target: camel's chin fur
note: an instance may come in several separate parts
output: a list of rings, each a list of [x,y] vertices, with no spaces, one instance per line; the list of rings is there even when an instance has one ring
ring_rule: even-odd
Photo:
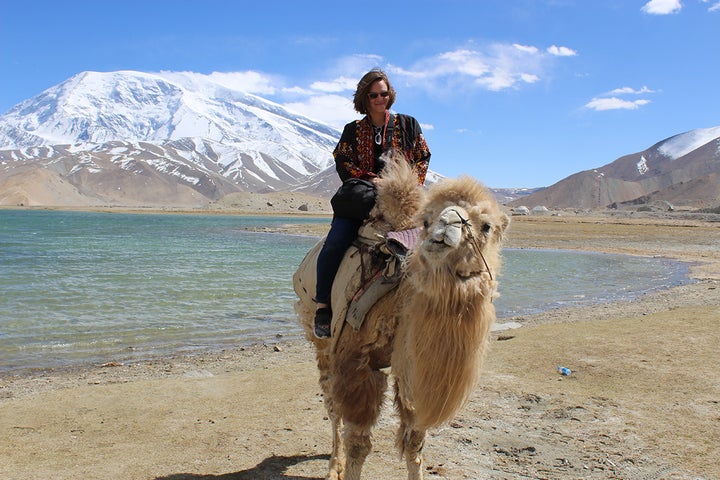
[[[495,313],[492,301],[497,295],[497,279],[501,266],[501,242],[510,220],[500,209],[489,191],[469,177],[444,180],[426,191],[416,184],[416,177],[405,161],[388,162],[386,173],[378,181],[378,208],[374,213],[374,221],[386,231],[423,226],[418,245],[408,255],[405,274],[398,287],[386,295],[369,311],[361,328],[357,331],[346,325],[332,341],[314,339],[312,332],[313,311],[299,301],[298,310],[308,338],[315,342],[321,376],[320,381],[335,434],[328,478],[345,468],[345,479],[359,480],[359,471],[371,444],[370,429],[377,420],[387,384],[385,372],[381,368],[390,364],[396,380],[395,402],[401,421],[397,446],[406,456],[410,478],[421,478],[421,449],[426,430],[451,420],[467,400],[477,383]],[[343,441],[338,432],[344,420],[346,427],[346,460],[340,449]],[[443,229],[456,228],[444,238]]]

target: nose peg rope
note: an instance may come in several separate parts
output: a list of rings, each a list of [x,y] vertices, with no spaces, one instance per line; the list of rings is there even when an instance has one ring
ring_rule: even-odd
[[[473,235],[472,226],[469,220],[463,217],[457,209],[452,209],[453,213],[454,211],[460,219],[463,228],[466,228],[468,233],[469,238],[474,251],[479,255],[482,260],[487,272],[489,273],[490,280],[494,280],[491,270],[479,246],[477,238]]]

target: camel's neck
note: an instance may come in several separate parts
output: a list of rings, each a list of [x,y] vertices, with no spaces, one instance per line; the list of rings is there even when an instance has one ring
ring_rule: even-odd
[[[418,423],[427,427],[436,426],[452,418],[474,389],[482,363],[491,326],[495,317],[494,308],[490,300],[479,297],[470,302],[433,302],[427,295],[414,295],[414,300],[426,299],[412,306],[413,314],[406,317],[408,321],[405,346],[412,368],[409,383],[412,389],[411,395],[417,412]]]

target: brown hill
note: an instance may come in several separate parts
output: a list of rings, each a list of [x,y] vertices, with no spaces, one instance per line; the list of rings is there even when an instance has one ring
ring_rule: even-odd
[[[94,206],[111,205],[135,207],[160,207],[164,206],[195,207],[205,205],[212,199],[207,195],[222,191],[215,182],[210,188],[201,189],[179,181],[177,176],[164,174],[155,169],[148,168],[136,169],[131,172],[101,155],[94,155],[84,167],[78,168],[78,159],[72,155],[50,161],[15,162],[14,168],[0,171],[0,205],[51,206]],[[227,187],[226,192],[233,191]]]
[[[720,138],[713,139],[676,157],[667,146],[673,142],[673,148],[692,132],[664,140],[642,152],[624,156],[611,163],[599,168],[576,173],[545,189],[509,203],[510,206],[545,206],[551,208],[619,208],[665,202],[675,205],[697,208],[707,208],[720,204]]]

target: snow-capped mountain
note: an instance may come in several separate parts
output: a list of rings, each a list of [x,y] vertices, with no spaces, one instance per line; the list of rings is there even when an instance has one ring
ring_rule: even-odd
[[[233,191],[259,191],[290,190],[303,183],[306,191],[331,189],[336,186],[308,185],[308,180],[333,166],[332,151],[340,134],[336,129],[289,111],[279,105],[256,96],[228,88],[212,81],[211,77],[192,73],[147,73],[123,71],[106,73],[84,72],[19,104],[0,117],[0,171],[12,169],[16,174],[34,172],[39,168],[71,184],[79,194],[97,198],[98,202],[119,200],[115,195],[123,186],[130,187],[133,177],[142,177],[148,190],[159,181],[172,190],[171,185],[177,182],[180,190],[191,189],[197,193],[197,200],[213,200]],[[138,204],[148,201],[141,188],[132,188]],[[105,193],[109,182],[116,191],[111,194]]]
[[[597,208],[646,205],[655,202],[666,202],[671,204],[700,207],[712,207],[720,204],[720,126],[693,130],[667,138],[640,152],[624,156],[604,166],[574,174],[547,188],[511,203],[516,206],[520,204],[532,206]]]
[[[253,95],[230,89],[212,81],[210,77],[191,73],[162,73],[158,74],[125,71],[104,73],[83,72],[29,100],[24,101],[0,117],[0,150],[63,144],[103,144],[111,141],[144,142],[159,144],[189,138],[201,138],[209,142],[231,146],[250,155],[260,152],[273,154],[298,171],[307,173],[308,163],[317,168],[327,168],[329,160],[328,151],[334,147],[338,134],[335,129],[287,111],[283,107]],[[227,152],[220,152],[220,159],[223,164],[231,163],[234,159],[222,161]]]

